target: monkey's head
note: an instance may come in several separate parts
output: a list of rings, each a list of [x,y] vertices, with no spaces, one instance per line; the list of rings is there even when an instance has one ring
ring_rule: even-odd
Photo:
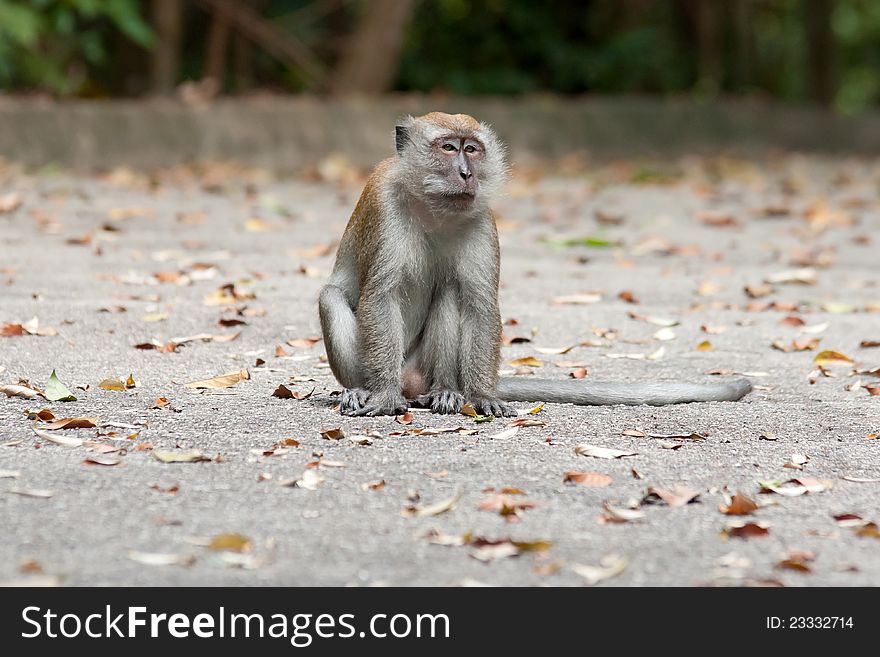
[[[438,112],[433,112],[420,117],[406,117],[396,127],[396,148],[401,161],[408,166],[404,167],[404,182],[409,192],[438,211],[464,213],[485,211],[504,183],[506,176],[505,148],[490,127],[465,114],[452,115]]]

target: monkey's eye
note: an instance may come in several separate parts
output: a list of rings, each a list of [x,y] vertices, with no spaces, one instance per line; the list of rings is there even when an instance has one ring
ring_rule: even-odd
[[[443,150],[449,152],[453,152],[457,150],[455,146],[451,144],[447,143],[442,146]]]
[[[471,145],[467,145],[464,149],[466,153],[472,153],[476,152],[476,150],[475,146]]]

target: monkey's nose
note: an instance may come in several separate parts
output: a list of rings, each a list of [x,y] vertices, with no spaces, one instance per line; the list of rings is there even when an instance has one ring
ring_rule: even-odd
[[[473,176],[472,172],[468,169],[466,169],[462,168],[461,170],[460,168],[460,175],[462,179],[466,181],[467,180]]]

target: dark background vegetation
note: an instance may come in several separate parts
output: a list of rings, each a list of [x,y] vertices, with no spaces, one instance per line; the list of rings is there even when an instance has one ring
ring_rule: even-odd
[[[425,0],[0,0],[0,87],[8,93],[44,93],[69,97],[132,97],[180,92],[182,83],[196,83],[200,95],[260,93],[380,94],[393,91],[462,95],[571,94],[754,95],[825,104],[845,112],[857,112],[880,102],[880,1],[865,0]]]

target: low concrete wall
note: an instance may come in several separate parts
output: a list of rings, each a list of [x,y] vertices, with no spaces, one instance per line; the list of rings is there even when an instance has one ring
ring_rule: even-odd
[[[466,112],[494,124],[515,155],[557,156],[580,150],[594,157],[673,156],[687,152],[707,153],[756,154],[772,149],[880,154],[880,114],[841,117],[821,109],[743,100],[699,102],[693,100],[620,97],[563,99],[557,97],[448,99],[419,96],[392,96],[380,99],[325,100],[312,97],[280,97],[245,99],[223,99],[205,106],[188,106],[173,100],[73,102],[60,103],[0,97],[0,157],[31,166],[54,164],[85,171],[123,165],[139,168],[159,167],[189,160],[224,159],[287,171],[305,167],[332,153],[343,153],[357,164],[368,165],[391,153],[394,121],[399,115],[437,110]]]

